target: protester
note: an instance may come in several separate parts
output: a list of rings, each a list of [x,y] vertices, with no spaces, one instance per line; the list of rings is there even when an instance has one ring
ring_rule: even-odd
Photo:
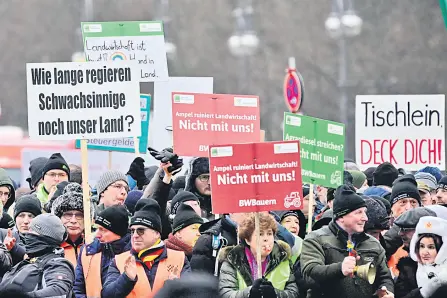
[[[376,167],[370,167],[363,172],[365,174],[367,181],[368,188],[369,187],[373,186],[373,174],[376,169]]]
[[[29,168],[30,175],[31,176],[25,180],[29,183],[29,185],[30,189],[34,192],[39,184],[42,182],[42,175],[43,169],[48,160],[48,158],[44,157],[38,157],[38,158],[31,160]]]
[[[98,214],[106,208],[115,205],[123,205],[127,197],[129,191],[129,187],[126,176],[122,173],[118,171],[107,171],[101,175],[96,185],[97,194],[99,198],[99,205],[97,206],[95,214]]]
[[[432,175],[428,173],[422,172],[420,172],[415,174],[415,178],[417,183],[419,192],[421,197],[421,202],[423,206],[433,205],[437,204],[436,189],[437,183],[436,178]]]
[[[27,259],[22,261],[13,267],[10,271],[5,274],[0,286],[0,297],[72,297],[73,282],[75,277],[73,267],[71,263],[63,257],[63,250],[59,247],[66,237],[66,230],[59,218],[51,214],[41,214],[34,218],[31,223],[29,232],[25,236]]]
[[[75,183],[70,183],[71,190],[64,193],[55,200],[52,207],[52,213],[59,217],[66,228],[68,233],[68,237],[61,247],[64,248],[65,257],[76,267],[79,253],[81,247],[84,243],[84,210],[82,189],[80,185]]]
[[[194,194],[199,199],[200,205],[202,212],[202,217],[206,218],[213,221],[214,217],[211,213],[211,189],[209,169],[209,159],[205,157],[199,157],[191,160],[189,165],[188,174],[185,185],[185,191],[188,191]]]
[[[378,241],[364,232],[364,226],[368,219],[366,215],[366,204],[363,198],[358,195],[347,185],[342,185],[336,190],[334,204],[334,219],[329,225],[309,234],[304,241],[301,256],[301,265],[303,277],[309,284],[316,284],[321,286],[311,288],[307,297],[344,297],[369,298],[378,293],[379,298],[394,297],[394,284],[386,264],[385,252]],[[374,285],[369,284],[366,280],[352,277],[356,265],[362,265],[372,261],[377,271]],[[350,248],[350,242],[353,242],[354,255],[358,252],[357,256],[348,256],[345,252]]]
[[[187,203],[182,203],[178,208],[175,216],[173,222],[172,228],[172,232],[165,241],[166,248],[179,251],[183,251],[189,260],[191,259],[192,255],[193,248],[195,244],[200,236],[199,228],[203,223],[204,221],[191,206],[186,204]]]
[[[189,262],[183,252],[168,249],[160,238],[161,228],[160,208],[157,202],[152,199],[141,199],[136,206],[136,211],[130,222],[132,250],[116,256],[111,263],[108,270],[105,283],[101,293],[102,297],[114,298],[115,297],[124,297],[130,295],[130,297],[151,297],[159,291],[167,279],[178,278],[190,270]]]
[[[367,197],[363,197],[365,201],[367,209],[366,215],[368,219],[365,224],[364,229],[365,233],[369,234],[380,242],[381,242],[382,238],[382,233],[384,230],[388,230],[390,226],[389,217],[387,213],[386,208],[382,202],[378,200],[371,198]]]
[[[433,297],[442,285],[447,285],[447,221],[435,217],[427,216],[420,219],[418,223],[410,245],[410,257],[406,257],[401,259],[398,264],[398,268],[400,272],[396,282],[396,297]]]
[[[54,153],[48,160],[45,164],[42,169],[41,177],[43,181],[36,190],[36,194],[41,202],[42,208],[48,201],[48,196],[53,186],[55,186],[60,182],[64,181],[68,181],[70,177],[70,171],[67,163],[60,153]]]
[[[439,181],[436,190],[436,194],[438,202],[438,204],[440,204],[447,205],[447,176],[443,176]]]
[[[294,244],[291,248],[292,252],[290,253],[292,254],[291,259],[293,264],[295,263],[301,253],[303,238],[304,240],[306,225],[307,223],[304,214],[299,210],[290,210],[288,211],[284,211],[276,212],[273,214],[276,220],[294,236]]]
[[[395,226],[398,230],[398,234],[401,246],[397,248],[393,254],[388,261],[388,266],[392,273],[393,277],[397,277],[399,274],[399,270],[397,269],[397,265],[400,259],[407,256],[409,250],[410,242],[415,232],[416,226],[422,217],[427,216],[436,216],[435,212],[427,208],[423,207],[418,207],[410,210],[401,215],[394,223]]]
[[[393,186],[394,181],[398,178],[399,174],[398,170],[390,163],[388,162],[384,162],[377,167],[373,173],[373,186],[383,186],[388,187],[390,191]]]
[[[0,203],[1,203],[0,207],[0,211],[7,213],[10,206],[14,203],[15,199],[15,189],[12,181],[9,177],[5,169],[1,168],[0,169]]]
[[[70,172],[70,177],[69,182],[73,182],[82,185],[82,168],[79,166],[74,164],[70,164],[69,166]]]
[[[408,210],[413,209],[421,205],[421,198],[417,187],[417,183],[414,176],[412,174],[408,174],[398,178],[393,185],[390,200],[393,216],[394,218],[398,218],[401,214]]]
[[[108,266],[115,256],[131,249],[130,238],[128,231],[128,213],[125,207],[120,205],[115,205],[105,209],[96,217],[95,222],[98,227],[94,241],[91,243],[81,247],[77,261],[76,274],[76,279],[74,285],[74,292],[77,298],[100,297],[102,288],[107,274]]]
[[[272,216],[264,213],[259,213],[260,237],[260,247],[257,247],[257,237],[255,234],[255,215],[253,214],[244,220],[239,227],[238,233],[242,243],[234,247],[227,247],[222,251],[221,258],[223,262],[219,278],[219,293],[222,298],[226,298],[239,297],[243,298],[254,297],[296,297],[298,294],[298,290],[292,270],[292,264],[290,260],[291,254],[289,245],[283,242],[274,242],[274,236],[277,230],[277,224]],[[262,273],[258,276],[256,260],[257,249],[261,250]]]

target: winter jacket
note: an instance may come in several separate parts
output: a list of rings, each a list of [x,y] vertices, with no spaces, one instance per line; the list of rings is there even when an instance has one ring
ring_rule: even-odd
[[[80,250],[84,243],[84,241],[83,237],[79,237],[74,243],[68,238],[65,242],[61,244],[61,248],[65,249],[64,250],[65,258],[71,262],[74,268],[76,269],[78,256],[80,255]]]
[[[214,215],[211,212],[212,208],[211,207],[211,196],[206,196],[199,193],[195,186],[195,180],[198,176],[196,175],[197,171],[195,170],[196,164],[200,159],[196,158],[191,160],[189,164],[188,173],[185,180],[185,191],[188,191],[194,194],[198,198],[200,202],[200,206],[202,210],[202,217],[207,219],[211,221],[215,219]]]
[[[86,289],[84,273],[83,269],[82,258],[83,250],[86,249],[87,251],[87,256],[96,254],[101,252],[101,281],[103,285],[105,283],[105,279],[107,274],[108,266],[114,258],[116,254],[117,255],[125,251],[129,251],[131,249],[131,245],[130,241],[131,239],[130,234],[128,234],[120,239],[112,243],[102,243],[96,238],[91,244],[85,245],[81,247],[77,261],[76,274],[76,279],[74,285],[74,291],[76,298],[86,298]]]
[[[13,236],[16,240],[15,246],[12,248],[10,252],[13,262],[14,265],[18,263],[24,259],[25,253],[25,249],[23,241],[17,229],[13,229],[12,234]],[[3,243],[7,235],[7,229],[0,229],[0,242]]]
[[[248,261],[245,252],[245,245],[239,245],[235,247],[228,247],[223,250],[220,257],[223,262],[219,278],[219,292],[222,298],[248,298],[254,280],[253,279]],[[298,289],[294,277],[292,270],[292,264],[290,259],[291,255],[291,251],[289,245],[281,241],[277,241],[274,245],[273,249],[270,255],[270,259],[267,265],[265,276],[272,283],[276,290],[277,297],[282,298],[288,298],[297,297],[298,293]],[[281,289],[278,288],[280,283]],[[288,275],[287,280],[285,275]]]
[[[9,177],[5,169],[1,168],[0,169],[0,186],[7,186],[10,190],[10,195],[6,203],[3,207],[3,210],[5,213],[8,212],[9,207],[14,203],[15,199],[15,190],[14,185],[12,181]]]
[[[211,221],[202,225],[199,230],[202,234],[197,241],[193,249],[193,253],[191,259],[191,267],[193,271],[203,271],[213,275],[215,271],[216,259],[218,249],[213,254],[213,239],[217,240],[217,239],[220,234],[222,238],[219,249],[226,246],[234,246],[238,244],[236,227],[232,223],[231,224],[225,216],[223,218]]]
[[[125,273],[121,274],[116,264],[115,258],[110,264],[108,270],[105,282],[101,293],[101,297],[114,298],[122,298],[127,296],[133,289],[136,283],[136,280],[133,281],[129,279]],[[155,261],[150,270],[148,268],[142,261],[138,258],[137,253],[132,250],[130,251],[135,257],[136,261],[142,265],[145,271],[151,287],[152,287],[154,282],[157,271],[158,266],[160,261],[167,258],[167,248],[165,247],[162,253]],[[185,258],[184,264],[180,275],[191,271],[189,263],[186,257]]]
[[[158,175],[153,178],[156,181],[154,187],[153,192],[150,197],[157,201],[160,207],[160,215],[162,222],[162,228],[161,239],[166,239],[172,230],[171,224],[169,220],[167,209],[167,204],[172,186],[173,182],[172,181],[168,184],[163,182],[163,178]]]
[[[39,286],[38,290],[28,294],[26,297],[68,297],[72,297],[73,282],[75,278],[74,269],[70,262],[61,256],[56,258],[52,252],[49,261],[43,266],[43,280],[44,286]],[[14,278],[14,269],[5,274],[4,279],[10,279]],[[44,258],[49,255],[44,255],[39,258]],[[61,249],[60,253],[62,253]]]
[[[35,193],[36,194],[38,199],[40,200],[42,208],[43,208],[48,201],[49,192],[45,189],[44,184],[45,183],[40,183],[37,187]]]
[[[348,256],[347,246],[348,234],[344,231],[333,221],[329,225],[310,233],[303,242],[303,247],[301,257],[301,265],[303,277],[308,284],[312,284],[314,280],[318,285],[324,285],[324,287],[314,287],[308,291],[308,297],[343,297],[370,298],[380,287],[385,286],[390,292],[394,292],[394,284],[389,270],[386,264],[385,252],[378,241],[365,233],[360,233],[352,235],[352,240],[355,244],[354,248],[360,258],[356,265],[361,265],[371,262],[375,265],[377,271],[374,284],[370,285],[366,280],[344,276],[342,272],[342,263],[344,258]]]
[[[416,275],[417,270],[418,266],[417,262],[416,262],[409,257],[404,257],[399,260],[397,267],[399,271],[399,275],[397,278],[395,285],[395,298],[422,298],[420,291],[420,289],[417,284]]]

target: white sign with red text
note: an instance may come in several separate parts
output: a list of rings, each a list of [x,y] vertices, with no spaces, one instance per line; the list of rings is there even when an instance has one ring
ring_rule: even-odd
[[[356,162],[362,170],[371,167],[375,167],[384,162],[390,162],[398,168],[402,168],[411,171],[418,170],[426,166],[435,166],[443,170],[445,169],[445,95],[357,95],[356,100],[356,133]]]

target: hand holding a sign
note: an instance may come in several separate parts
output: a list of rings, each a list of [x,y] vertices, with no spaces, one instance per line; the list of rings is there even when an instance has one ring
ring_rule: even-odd
[[[145,160],[140,157],[138,157],[134,159],[135,160],[131,163],[128,173],[127,171],[127,175],[130,175],[133,179],[137,181],[137,185],[138,189],[141,189],[150,182],[148,178],[146,177],[144,169],[144,164]]]

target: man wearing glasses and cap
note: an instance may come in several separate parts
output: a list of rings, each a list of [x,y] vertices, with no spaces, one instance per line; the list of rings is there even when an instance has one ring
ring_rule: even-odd
[[[162,226],[160,215],[160,208],[158,204],[154,199],[139,199],[136,207],[136,211],[130,222],[131,238],[132,249],[117,256],[110,264],[107,274],[104,286],[101,293],[101,297],[153,297],[163,286],[165,281],[170,279],[179,278],[186,272],[191,272],[189,263],[183,251],[177,251],[166,248],[166,247],[160,236]]]
[[[185,185],[185,191],[188,191],[194,194],[199,200],[202,211],[202,217],[212,221],[215,218],[211,213],[211,186],[209,170],[209,159],[205,157],[198,157],[198,158],[191,160],[189,167]]]

